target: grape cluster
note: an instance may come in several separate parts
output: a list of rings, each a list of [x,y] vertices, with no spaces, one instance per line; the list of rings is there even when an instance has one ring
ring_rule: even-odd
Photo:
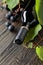
[[[35,3],[35,0],[31,0],[28,6],[26,6],[28,2],[28,0],[24,0],[26,1],[24,2],[21,1],[22,4],[20,4],[21,7],[19,9],[18,5],[14,8],[13,8],[11,12],[8,7],[7,5],[6,8],[8,11],[7,15],[6,13],[6,17],[9,21],[10,19],[10,22],[6,22],[5,24],[10,31],[14,31],[15,27],[16,26],[12,25],[13,22],[14,24],[19,17],[21,18],[22,25],[17,36],[15,40],[17,44],[18,42],[20,45],[23,41],[25,37],[28,30],[27,29],[32,27],[36,25],[37,24],[39,23],[34,19],[33,13],[32,15],[32,10]]]
[[[25,2],[23,2],[20,0],[21,4],[20,5],[20,9],[18,4],[15,8],[13,8],[11,12],[10,9],[9,9],[7,4],[5,9],[8,10],[8,14],[7,12],[6,17],[9,21],[10,19],[10,22],[6,22],[5,24],[11,32],[15,27],[13,27],[15,26],[11,24],[14,23],[20,16],[21,18],[22,26],[25,26],[29,20],[30,23],[33,19],[32,11],[31,8],[32,10],[31,5],[29,6],[30,8],[30,12],[28,7],[26,8],[25,8],[28,2],[28,0],[27,1],[25,0]],[[31,0],[30,4],[31,2],[32,2]],[[33,7],[33,4],[32,5]]]
[[[13,27],[15,26],[11,24],[17,21],[16,20],[21,16],[21,14],[22,10],[19,10],[19,8],[15,11],[8,11],[7,15],[6,13],[6,17],[9,21],[10,19],[10,22],[6,22],[5,24],[11,32],[12,31],[13,31],[15,27]]]

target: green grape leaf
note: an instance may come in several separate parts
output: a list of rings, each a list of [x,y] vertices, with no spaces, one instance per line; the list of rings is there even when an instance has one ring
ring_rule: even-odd
[[[36,53],[41,60],[43,61],[43,46],[39,46],[39,48],[37,45],[36,49]]]
[[[13,7],[14,8],[17,4],[18,6],[19,0],[3,0],[4,3],[6,1],[8,5],[8,7],[11,11]]]
[[[13,7],[14,8],[17,4],[18,6],[19,0],[7,0],[8,6],[8,7],[11,11]]]
[[[33,48],[33,42],[29,42],[28,47],[29,48]]]
[[[2,2],[6,2],[8,0],[2,0]]]
[[[25,42],[30,41],[34,39],[38,34],[38,33],[42,28],[40,24],[37,25],[29,30],[29,32],[28,32],[26,37],[23,43],[27,43]]]
[[[43,0],[36,0],[35,10],[36,10],[37,17],[39,21],[40,24],[43,25]]]

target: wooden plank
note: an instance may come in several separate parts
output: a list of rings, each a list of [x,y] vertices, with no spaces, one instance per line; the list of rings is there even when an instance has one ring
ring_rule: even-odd
[[[10,32],[1,42],[0,40],[0,54],[7,48],[12,41],[15,36],[15,35]]]
[[[0,41],[1,41],[10,33],[8,32],[10,31],[6,30],[7,31],[0,36]]]
[[[6,11],[4,10],[0,10],[0,36],[5,32],[7,28],[6,28],[5,24],[6,20],[5,17]]]
[[[15,37],[17,34],[16,32],[18,32],[18,31],[15,32],[15,31],[12,33],[7,30],[6,26],[4,24],[7,20],[5,18],[6,11],[5,10],[0,10],[0,63],[1,65],[43,65],[43,62],[38,59],[38,57],[36,56],[36,54],[35,54],[35,49],[28,49],[22,46],[22,45],[19,46],[19,45],[15,44]],[[13,24],[16,28],[19,28],[17,30],[19,30],[21,26],[21,23],[20,20],[18,21],[18,20],[14,23]],[[43,38],[42,34],[43,35],[43,32],[41,34],[39,33],[40,36],[42,37],[39,39],[39,35],[38,38],[35,41],[37,41],[38,44],[39,40],[41,40],[40,43],[43,43],[43,39],[42,39]],[[42,39],[42,40],[41,39]]]
[[[19,46],[18,51],[16,50],[17,51],[15,56],[15,53],[14,52],[16,51],[13,52],[14,54],[14,57],[13,54],[9,57],[11,58],[7,58],[7,60],[2,64],[5,65],[15,65],[13,64],[18,65],[23,65],[27,64],[27,61],[28,63],[31,59],[31,57],[32,59],[34,55],[34,51],[30,49],[22,48],[24,47],[20,48]],[[18,58],[19,55],[20,58]],[[22,50],[21,51],[21,49],[22,49]],[[26,56],[26,54],[27,54],[27,55]]]
[[[8,35],[7,36],[6,33],[7,30],[4,24],[2,25],[1,25],[0,29],[1,27],[0,32],[1,30],[0,35],[0,36],[4,34],[5,32],[4,38],[2,38],[3,36],[0,38],[0,54],[6,49],[15,37],[16,36],[16,32],[14,31],[12,34],[10,31]],[[18,24],[18,23],[19,22],[15,23],[15,27],[17,23],[18,25],[17,26],[18,30],[20,26],[20,24]],[[4,28],[4,33],[3,31]],[[6,38],[5,36],[6,35]]]
[[[23,50],[26,51],[26,49],[22,47],[19,47],[17,53],[16,51],[16,56],[14,52],[14,56],[10,59],[12,60],[8,59],[10,60],[8,64],[9,65],[11,64],[12,65],[12,63],[16,63],[15,65],[17,65],[17,60],[17,56],[20,55],[20,54]],[[18,59],[18,61],[19,61],[19,60]]]
[[[6,24],[2,24],[0,27],[0,37],[7,29],[5,25]]]
[[[3,20],[4,21],[5,19],[6,21],[5,16],[7,12],[6,10],[0,10],[0,20]],[[1,22],[2,21],[0,21],[0,22]]]
[[[11,62],[14,58],[13,57],[17,56],[23,50],[23,47],[22,46],[19,46],[15,44],[13,45],[13,48],[10,53],[3,59],[3,61],[1,62],[4,65],[6,64],[6,62]],[[18,52],[19,49],[19,52]],[[4,62],[4,61],[6,61]],[[21,49],[21,50],[20,49]],[[9,63],[8,64],[9,64]]]
[[[15,37],[15,33],[13,34],[10,31],[9,34],[7,32],[5,33],[1,36],[0,41],[1,42],[1,45],[0,46],[1,47],[1,45],[3,46],[4,45],[7,46],[7,45],[9,46],[9,45],[11,45],[10,43],[12,42],[11,40],[14,40],[12,39],[13,36]],[[0,58],[2,58],[0,59],[0,62],[3,58],[5,58],[6,55],[6,52],[5,52],[4,56],[2,56],[0,55]],[[3,49],[5,48],[6,49],[7,48],[7,51],[8,49],[11,49],[6,47],[6,48],[4,47],[2,49],[0,48],[1,50],[0,50],[2,55],[3,54]],[[8,42],[6,43],[6,40],[8,40]],[[8,34],[6,35],[6,33]],[[11,38],[9,38],[11,36]],[[5,43],[3,44],[3,42]],[[10,35],[13,35],[13,36]],[[11,34],[10,33],[11,33]],[[3,37],[4,36],[4,37]],[[7,37],[7,38],[6,37]],[[4,40],[3,40],[4,39]],[[9,39],[9,40],[8,39]],[[2,40],[2,41],[1,41]],[[4,41],[5,41],[5,42]],[[12,47],[11,47],[12,48]],[[5,50],[4,51],[5,51]],[[8,51],[9,52],[9,51]]]

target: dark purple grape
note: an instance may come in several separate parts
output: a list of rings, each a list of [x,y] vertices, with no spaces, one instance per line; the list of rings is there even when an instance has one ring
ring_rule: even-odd
[[[6,18],[9,19],[11,19],[9,18],[13,15],[12,12],[9,11],[6,15]]]
[[[10,19],[12,21],[14,21],[14,16],[11,16]]]
[[[8,28],[9,31],[13,32],[15,27],[12,25],[11,24]]]
[[[6,22],[5,24],[8,28],[11,24],[10,22]]]
[[[15,14],[15,15],[10,17],[10,20],[13,22],[15,22],[19,16],[19,14]]]

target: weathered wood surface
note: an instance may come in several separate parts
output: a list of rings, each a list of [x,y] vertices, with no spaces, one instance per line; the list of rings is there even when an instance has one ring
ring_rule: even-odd
[[[17,33],[16,32],[12,33],[7,30],[6,26],[5,26],[5,23],[7,20],[5,19],[5,13],[7,12],[5,10],[0,10],[0,65],[43,65],[43,62],[39,60],[35,52],[35,49],[28,49],[22,46],[22,45],[19,46],[20,45],[14,44],[13,41],[14,41],[14,39]],[[37,43],[41,45],[43,44],[43,28],[41,32],[39,32],[39,35],[35,39],[34,43]],[[18,26],[20,26],[20,24],[17,23],[15,23],[15,27],[17,25],[17,27],[19,28]],[[17,24],[18,24],[18,25]]]

